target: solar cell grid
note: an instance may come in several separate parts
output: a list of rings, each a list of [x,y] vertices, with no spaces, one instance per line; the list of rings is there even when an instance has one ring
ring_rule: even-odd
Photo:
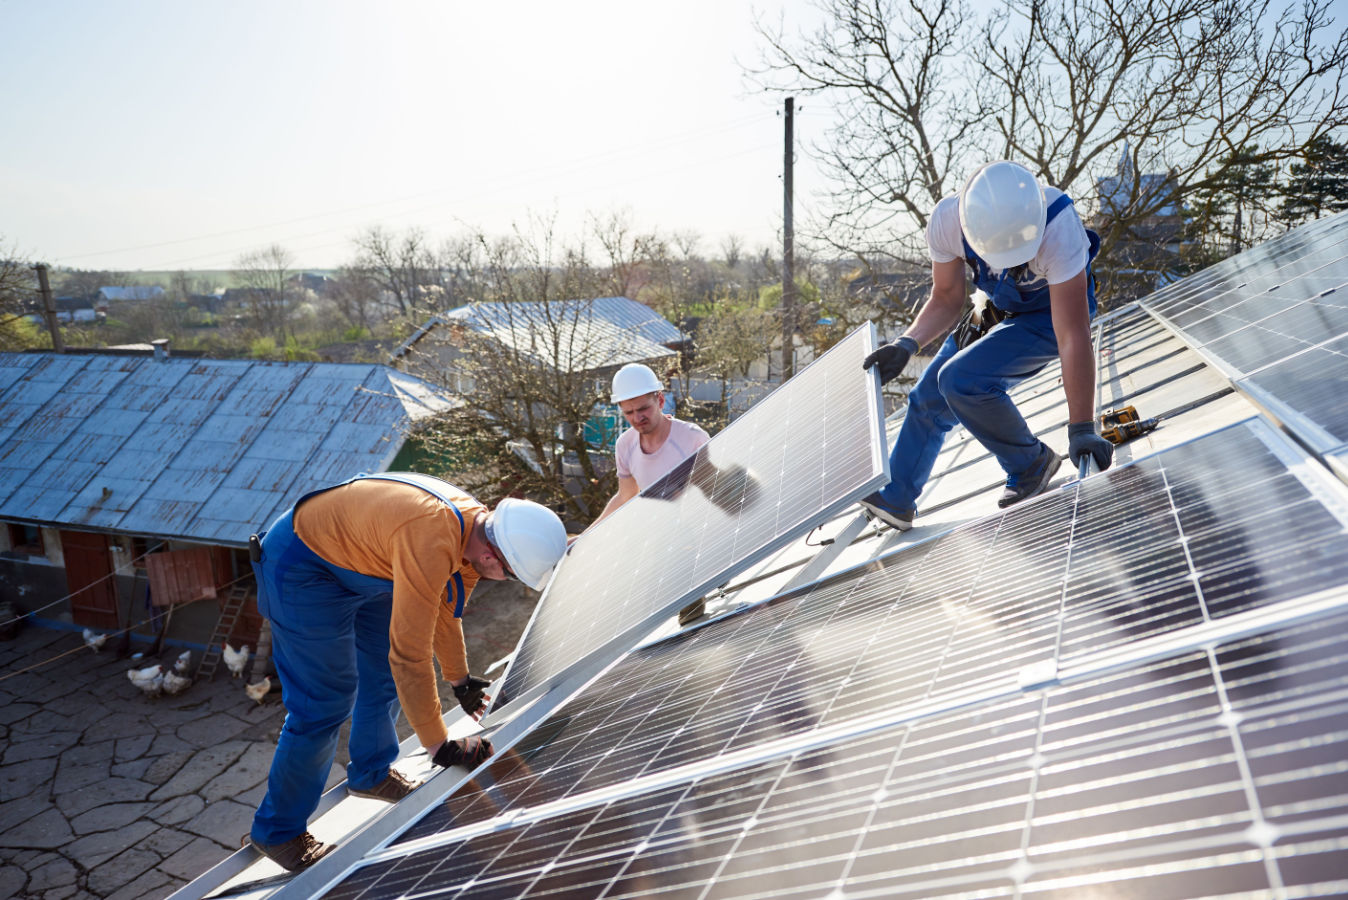
[[[1180,331],[1188,341],[1222,362],[1241,386],[1275,410],[1288,426],[1322,452],[1331,452],[1348,442],[1348,400],[1338,387],[1347,372],[1344,337],[1348,332],[1348,307],[1344,287],[1348,282],[1348,212],[1312,223],[1145,298],[1143,306]]]
[[[1348,240],[1348,218],[1337,216],[1330,219],[1317,221],[1257,247],[1225,260],[1158,291],[1146,298],[1144,304],[1147,308],[1167,314],[1200,305],[1249,283],[1251,277],[1262,277],[1270,272],[1281,273],[1284,281],[1313,269],[1318,265],[1343,255],[1343,249]]]
[[[1348,392],[1343,388],[1348,376],[1348,337],[1339,337],[1303,353],[1281,359],[1250,376],[1247,382],[1309,418],[1329,436],[1330,443],[1320,440],[1313,441],[1317,448],[1326,450],[1348,443]]]
[[[979,892],[1080,896],[1087,891],[1146,897],[1199,897],[1243,893],[1333,894],[1345,889],[1341,859],[1348,848],[1348,783],[1342,779],[1342,760],[1348,757],[1348,658],[1335,638],[1348,628],[1348,615],[1340,614],[1064,685],[895,727],[861,740],[844,741],[655,792],[482,834],[367,867],[325,896],[345,900],[391,897],[777,897],[967,897]]]
[[[868,326],[853,333],[799,375],[718,434],[711,443],[602,522],[575,545],[543,597],[506,676],[501,694],[513,698],[547,684],[572,664],[626,634],[638,640],[659,616],[671,614],[815,521],[843,507],[884,482],[886,460],[874,377],[859,365],[873,344],[873,329]]]
[[[408,841],[725,754],[921,703],[1008,687],[1024,667],[1051,659],[1067,665],[1133,641],[1157,636],[1348,581],[1348,534],[1247,427],[1237,426],[1011,511],[630,655],[585,692],[583,697],[491,765],[474,788],[455,796],[405,833]],[[1228,463],[1221,476],[1206,475],[1213,453]]]

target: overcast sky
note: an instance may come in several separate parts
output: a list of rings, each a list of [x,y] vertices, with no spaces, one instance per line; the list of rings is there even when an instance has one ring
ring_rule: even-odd
[[[755,8],[773,22],[812,14],[806,0],[683,0],[679,3],[589,2],[470,3],[447,0],[244,0],[230,3],[171,0],[0,0],[0,83],[6,86],[0,145],[0,241],[37,260],[88,269],[228,268],[241,253],[279,242],[305,267],[331,267],[351,259],[351,236],[368,225],[417,226],[440,238],[477,226],[498,234],[534,214],[556,214],[563,231],[578,231],[588,215],[627,210],[638,228],[699,231],[705,253],[715,253],[726,233],[738,234],[750,248],[777,242],[781,221],[782,97],[752,92],[737,62],[756,59]],[[804,157],[797,164],[798,218],[819,183]],[[795,128],[803,140],[827,123],[805,100]]]

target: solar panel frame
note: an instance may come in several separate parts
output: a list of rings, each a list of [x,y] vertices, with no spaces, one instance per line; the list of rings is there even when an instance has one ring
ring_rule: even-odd
[[[878,379],[873,370],[862,370],[861,361],[875,346],[875,326],[866,323],[714,437],[708,444],[599,524],[575,545],[548,585],[522,637],[483,726],[498,725],[516,703],[529,702],[565,682],[573,685],[588,679],[646,636],[657,623],[888,482],[888,456]],[[600,618],[560,606],[579,586],[592,592],[583,596],[590,605],[616,598],[602,609],[608,625],[600,640],[594,629]],[[772,520],[738,547],[739,531],[765,512]],[[551,640],[553,658],[536,674],[533,647]],[[787,453],[788,431],[799,422],[800,428],[789,439],[806,448],[803,465]],[[717,532],[726,500],[736,508],[727,528]],[[590,580],[592,571],[612,573],[601,584]],[[792,406],[798,396],[820,408]],[[629,584],[633,573],[641,573],[641,585]],[[818,478],[803,477],[810,466]],[[845,462],[853,468],[830,471]],[[635,596],[638,586],[649,596]]]

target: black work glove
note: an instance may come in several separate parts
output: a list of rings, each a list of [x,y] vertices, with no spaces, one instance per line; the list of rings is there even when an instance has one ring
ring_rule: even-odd
[[[1099,470],[1104,471],[1110,467],[1114,451],[1114,445],[1106,439],[1097,434],[1093,422],[1071,423],[1068,428],[1069,442],[1069,456],[1073,464],[1079,467],[1081,462],[1088,454],[1093,457]]]
[[[495,752],[488,738],[470,737],[461,740],[446,740],[433,756],[432,761],[435,765],[442,767],[461,765],[471,769],[485,761]]]
[[[485,710],[485,689],[491,685],[491,681],[475,677],[470,674],[464,684],[454,687],[454,693],[463,710],[471,716],[476,716]]]
[[[876,367],[882,385],[898,377],[902,372],[912,355],[920,349],[914,338],[904,336],[891,343],[880,346],[863,360],[863,369]]]

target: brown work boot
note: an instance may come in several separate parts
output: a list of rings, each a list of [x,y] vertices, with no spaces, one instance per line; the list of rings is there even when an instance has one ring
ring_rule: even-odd
[[[684,626],[703,617],[706,612],[705,602],[704,598],[699,598],[679,611],[677,619],[679,625]]]
[[[388,774],[381,782],[367,789],[354,789],[348,785],[347,793],[352,796],[374,799],[390,803],[395,803],[407,796],[421,784],[421,782],[413,782],[394,769],[390,768]]]
[[[310,832],[306,831],[294,838],[279,844],[264,844],[254,841],[245,835],[244,844],[250,843],[262,854],[287,870],[293,872],[309,867],[336,848],[336,844],[325,844],[318,842]]]

